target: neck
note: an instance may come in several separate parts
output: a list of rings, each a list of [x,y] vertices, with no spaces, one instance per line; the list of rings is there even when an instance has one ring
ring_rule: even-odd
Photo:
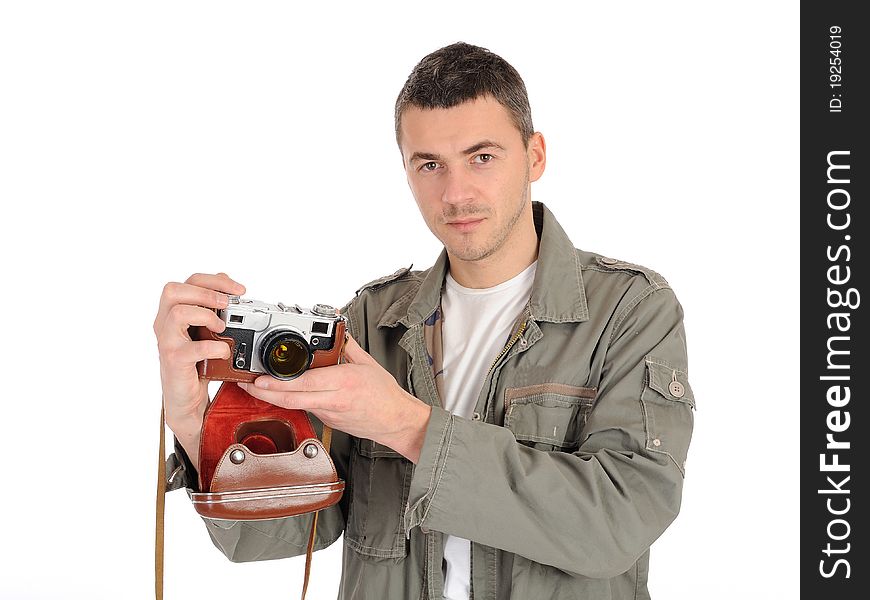
[[[537,259],[538,241],[531,210],[530,202],[527,211],[498,250],[487,257],[474,261],[466,261],[456,258],[448,252],[450,273],[457,283],[467,288],[480,289],[492,287],[512,278],[527,268]]]

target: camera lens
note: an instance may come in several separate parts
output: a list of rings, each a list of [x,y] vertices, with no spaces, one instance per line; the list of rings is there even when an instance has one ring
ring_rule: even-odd
[[[263,343],[263,350],[261,361],[268,374],[280,379],[288,380],[299,376],[307,369],[311,356],[307,343],[297,334],[285,331],[274,334]]]

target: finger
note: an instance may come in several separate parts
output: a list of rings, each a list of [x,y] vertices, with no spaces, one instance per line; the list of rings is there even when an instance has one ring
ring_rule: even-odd
[[[348,334],[344,349],[344,355],[345,361],[354,364],[378,364],[376,360],[363,350],[353,337]]]
[[[245,383],[237,384],[249,394],[254,397],[277,406],[290,409],[313,410],[334,410],[336,406],[337,395],[334,391],[312,392],[284,392],[260,389],[253,385]]]
[[[228,304],[228,295],[218,291],[184,283],[170,282],[165,285],[161,298],[157,316],[154,325],[155,333],[160,331],[169,312],[175,306],[181,304],[196,305],[216,309],[226,308]]]
[[[257,388],[273,390],[281,392],[291,391],[298,392],[310,392],[333,391],[341,389],[346,379],[344,369],[335,364],[305,371],[301,376],[290,380],[281,380],[268,375],[264,375],[257,378],[254,383]]]
[[[230,347],[228,343],[214,340],[204,340],[200,341],[188,342],[181,344],[166,354],[166,361],[173,366],[186,367],[206,359],[229,359],[231,355]]]
[[[237,295],[243,295],[246,291],[246,287],[235,281],[226,274],[221,272],[216,274],[205,274],[197,273],[190,276],[185,282],[189,284],[220,291],[230,294]]]
[[[202,307],[183,304],[179,304],[172,307],[167,318],[167,329],[178,333],[187,339],[187,331],[190,326],[204,326],[216,333],[220,333],[225,330],[226,324],[214,311]]]
[[[202,306],[215,309],[226,308],[228,304],[228,295],[224,292],[209,288],[186,283],[169,282],[164,287],[164,291],[161,298],[162,302],[170,305],[179,304],[190,304]]]

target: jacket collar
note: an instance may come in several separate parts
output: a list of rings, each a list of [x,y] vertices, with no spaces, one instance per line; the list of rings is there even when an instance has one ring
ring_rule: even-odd
[[[534,221],[539,240],[538,261],[529,304],[531,316],[535,321],[560,322],[581,322],[589,319],[588,307],[579,259],[575,248],[555,217],[543,203],[533,201],[532,206]],[[440,303],[440,298],[449,263],[447,252],[444,248],[433,266],[423,274],[422,282],[404,314],[401,304],[405,304],[401,299],[387,310],[379,325],[392,326],[400,322],[407,327],[420,323],[433,314]]]

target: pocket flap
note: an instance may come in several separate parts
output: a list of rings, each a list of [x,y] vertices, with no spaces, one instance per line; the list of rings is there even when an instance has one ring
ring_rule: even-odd
[[[550,444],[561,448],[576,447],[584,426],[586,416],[593,405],[597,390],[593,387],[582,387],[559,384],[542,384],[506,390],[506,409],[504,426],[513,432],[517,440]]]
[[[695,401],[693,392],[688,380],[687,371],[670,366],[651,357],[646,357],[649,377],[649,386],[668,400],[687,403],[695,409]]]

